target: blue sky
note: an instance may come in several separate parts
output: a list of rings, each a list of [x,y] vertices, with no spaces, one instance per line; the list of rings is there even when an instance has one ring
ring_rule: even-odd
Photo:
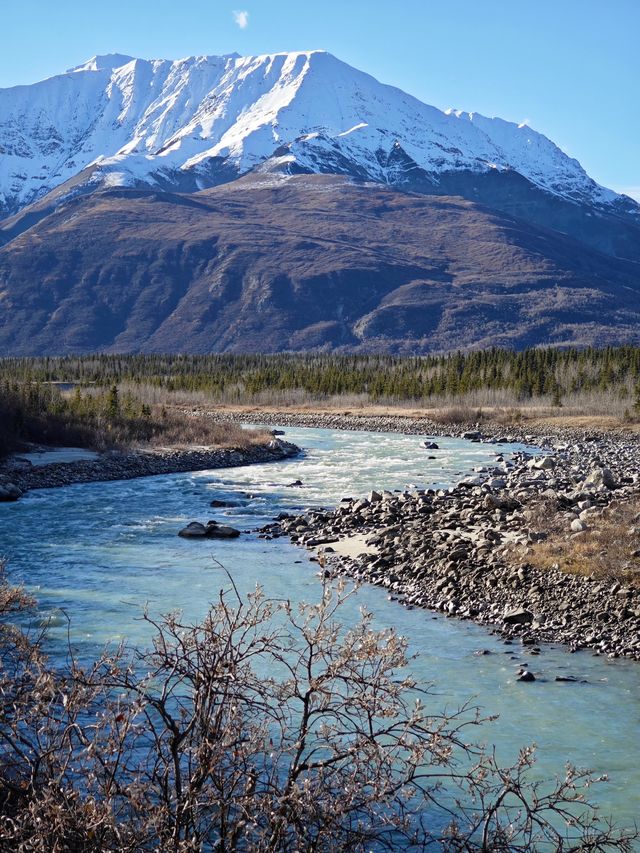
[[[576,157],[597,181],[640,198],[640,0],[383,0],[155,0],[111,0],[99,3],[83,0],[5,0],[0,17],[0,87],[32,82],[60,72],[96,54],[118,52],[146,58],[177,58],[193,54],[256,53],[323,48],[383,81],[395,85],[440,108],[454,107],[529,123]]]

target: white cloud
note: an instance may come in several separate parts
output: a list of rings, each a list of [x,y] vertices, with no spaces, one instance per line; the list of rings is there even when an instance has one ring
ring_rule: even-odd
[[[247,29],[249,22],[249,12],[245,10],[241,11],[233,11],[233,17],[235,22],[240,29]]]

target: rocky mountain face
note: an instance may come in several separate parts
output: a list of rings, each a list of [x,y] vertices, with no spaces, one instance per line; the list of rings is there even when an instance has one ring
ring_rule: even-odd
[[[635,336],[637,290],[640,277],[640,205],[595,183],[574,160],[530,127],[458,111],[442,112],[320,51],[252,57],[227,56],[147,61],[119,55],[96,57],[76,69],[33,85],[0,90],[0,353],[165,350],[187,351],[332,348],[416,352],[493,344],[620,342]]]
[[[603,344],[640,340],[640,281],[637,263],[606,256],[552,230],[542,230],[459,197],[418,195],[335,176],[254,175],[193,195],[121,189],[103,190],[71,200],[0,248],[0,354],[182,351],[195,353],[333,349],[338,351],[416,353],[493,345],[523,347],[538,344]]]

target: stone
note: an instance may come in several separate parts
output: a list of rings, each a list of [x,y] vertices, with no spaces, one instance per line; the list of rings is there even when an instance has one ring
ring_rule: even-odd
[[[206,525],[199,522],[191,522],[184,528],[179,531],[178,535],[184,538],[201,539],[207,538],[212,539],[228,539],[240,537],[240,531],[234,528],[220,524],[213,520],[209,520]]]
[[[507,482],[504,477],[493,477],[487,481],[487,485],[492,489],[496,489],[501,490],[506,488]]]
[[[583,487],[587,489],[596,488],[603,486],[610,490],[616,488],[616,482],[610,469],[604,467],[592,469],[591,472],[584,481]]]
[[[534,616],[530,611],[522,608],[518,609],[515,609],[505,612],[503,616],[503,621],[507,624],[529,624],[533,622]]]
[[[0,502],[11,502],[16,501],[23,495],[22,490],[13,483],[5,480],[0,482]]]
[[[556,466],[555,459],[551,456],[545,456],[535,460],[531,466],[533,468],[536,470],[540,470],[544,471],[549,470],[553,470]]]
[[[229,526],[221,525],[214,521],[209,521],[206,526],[206,530],[205,534],[207,538],[218,539],[228,539],[240,537],[240,531]]]
[[[517,681],[522,682],[534,682],[536,679],[532,672],[531,674],[528,670],[524,670],[520,672]]]
[[[482,476],[478,475],[476,476],[470,476],[459,482],[458,485],[460,487],[465,487],[469,488],[483,485],[484,479]]]
[[[585,521],[578,518],[575,518],[571,523],[570,528],[573,533],[579,533],[587,530],[588,526]]]
[[[185,528],[181,529],[178,533],[179,536],[185,538],[206,538],[208,534],[205,525],[199,522],[190,522]]]
[[[433,442],[426,441],[422,443],[424,447],[429,450],[437,450],[439,449],[439,445],[437,443]]]

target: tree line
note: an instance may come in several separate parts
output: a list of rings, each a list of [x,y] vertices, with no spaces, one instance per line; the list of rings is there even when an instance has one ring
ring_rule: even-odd
[[[614,392],[622,399],[632,398],[631,405],[637,402],[636,389],[640,382],[640,347],[617,347],[576,349],[536,348],[519,352],[496,348],[465,353],[459,352],[438,356],[404,357],[381,355],[290,354],[132,355],[107,354],[82,356],[0,359],[0,381],[26,383],[70,383],[103,387],[124,383],[150,385],[166,392],[202,392],[214,398],[241,401],[264,392],[300,390],[315,398],[345,395],[364,395],[371,401],[427,401],[433,398],[456,398],[475,391],[505,391],[522,401],[547,397],[560,404],[564,396],[602,391]]]
[[[116,384],[97,392],[85,393],[78,387],[70,394],[62,394],[55,384],[30,380],[21,382],[14,379],[0,379],[0,459],[27,442],[41,443],[53,445],[91,447],[98,449],[139,441],[148,441],[155,432],[151,407],[141,402],[130,392],[120,393]]]

